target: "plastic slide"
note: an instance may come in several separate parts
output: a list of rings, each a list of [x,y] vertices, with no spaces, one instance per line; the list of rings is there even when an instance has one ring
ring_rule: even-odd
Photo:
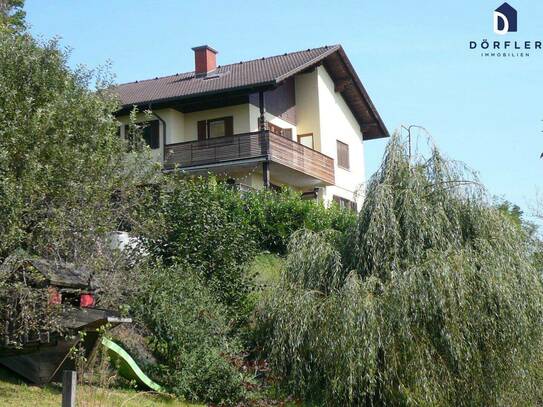
[[[102,345],[108,349],[108,353],[113,363],[118,369],[119,374],[123,377],[129,380],[135,380],[140,386],[144,386],[152,390],[159,392],[163,391],[162,387],[153,381],[146,375],[143,372],[133,359],[124,349],[114,342],[106,338],[102,338]]]

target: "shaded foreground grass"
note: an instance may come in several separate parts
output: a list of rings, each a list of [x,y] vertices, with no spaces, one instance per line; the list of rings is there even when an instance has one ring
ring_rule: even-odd
[[[251,265],[251,273],[255,275],[256,284],[262,288],[268,288],[275,283],[279,281],[281,271],[283,266],[284,260],[283,258],[275,254],[267,252],[263,252],[256,256]]]
[[[155,394],[118,389],[103,389],[86,386],[78,386],[78,407],[115,407],[119,406],[128,407],[146,407],[159,406],[182,407],[197,406],[179,400],[172,396]],[[16,378],[6,369],[0,367],[0,407],[14,406],[23,407],[57,407],[61,405],[61,385],[52,385],[41,387],[29,385],[20,379]]]

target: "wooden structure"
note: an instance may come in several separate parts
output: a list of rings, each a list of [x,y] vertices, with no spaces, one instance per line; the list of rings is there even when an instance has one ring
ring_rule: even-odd
[[[165,167],[171,169],[175,166],[187,170],[214,165],[221,165],[248,162],[273,162],[303,173],[320,180],[329,185],[334,185],[334,164],[333,159],[315,150],[268,130],[254,132],[203,140],[178,143],[166,145],[166,160]]]
[[[7,338],[0,349],[0,363],[6,367],[36,384],[43,384],[53,381],[60,381],[63,370],[73,370],[75,366],[70,356],[71,349],[78,344],[82,345],[86,356],[90,355],[99,342],[98,328],[107,324],[114,326],[120,323],[131,322],[129,318],[122,318],[113,311],[94,308],[94,300],[92,296],[97,287],[89,271],[71,264],[40,259],[18,259],[8,258],[2,266],[2,272],[9,272],[13,279],[23,278],[31,287],[42,288],[47,287],[50,295],[48,304],[35,304],[43,307],[52,305],[59,306],[60,332],[38,332],[22,339],[22,346],[12,346]],[[79,332],[86,332],[81,343]],[[36,274],[42,275],[39,279],[35,278]],[[88,302],[89,297],[93,300]]]

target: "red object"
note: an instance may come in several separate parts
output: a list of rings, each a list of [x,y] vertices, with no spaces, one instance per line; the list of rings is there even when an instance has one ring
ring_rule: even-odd
[[[217,51],[206,45],[192,48],[195,53],[195,72],[198,76],[198,74],[205,74],[216,69],[216,57]]]
[[[49,297],[49,301],[47,302],[51,305],[57,305],[61,304],[62,300],[62,296],[61,294],[56,288],[52,287],[48,287]]]
[[[82,293],[80,297],[80,307],[86,308],[90,308],[94,307],[95,303],[95,301],[93,295],[89,293]]]

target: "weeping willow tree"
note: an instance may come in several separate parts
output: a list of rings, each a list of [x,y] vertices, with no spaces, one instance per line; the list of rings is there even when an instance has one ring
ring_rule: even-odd
[[[434,147],[427,159],[411,160],[402,139],[395,135],[388,146],[382,166],[370,181],[356,228],[344,236],[328,233],[301,232],[294,236],[281,281],[269,297],[262,312],[263,323],[269,330],[268,349],[273,368],[287,390],[302,398],[326,405],[532,405],[541,402],[541,366],[543,285],[541,276],[532,265],[528,240],[521,230],[488,203],[484,189],[473,174],[461,165],[447,160]]]

